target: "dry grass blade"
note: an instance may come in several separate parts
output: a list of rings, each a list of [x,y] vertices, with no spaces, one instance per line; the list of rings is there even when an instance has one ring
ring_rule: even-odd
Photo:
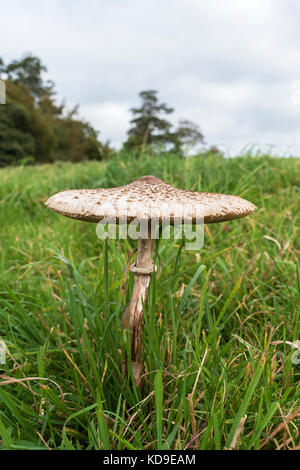
[[[14,383],[18,383],[22,384],[23,382],[40,380],[43,381],[48,381],[54,384],[60,391],[60,393],[61,401],[64,402],[64,397],[62,389],[55,381],[49,378],[39,377],[28,377],[20,379],[13,378],[8,376],[2,375],[1,377],[5,379],[0,382],[0,386],[2,386]]]
[[[288,423],[293,419],[299,416],[300,416],[300,405],[294,412],[289,414],[284,420],[284,421],[280,423],[270,435],[264,440],[260,446],[260,450],[261,449],[267,445],[271,440],[275,438],[276,435],[284,429],[285,429]]]
[[[247,418],[247,415],[245,415],[240,421],[240,422],[234,436],[230,445],[229,450],[234,450],[239,442],[240,441],[240,437],[243,432],[245,423]]]

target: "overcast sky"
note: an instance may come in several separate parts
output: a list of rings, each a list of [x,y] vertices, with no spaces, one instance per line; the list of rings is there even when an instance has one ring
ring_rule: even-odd
[[[208,145],[216,144],[231,155],[249,147],[272,149],[272,153],[300,155],[300,0],[68,0],[40,0],[6,1],[0,0],[0,54],[6,62],[30,52],[40,57],[48,69],[48,77],[54,80],[59,100],[65,98],[68,107],[80,104],[80,115],[91,122],[101,133],[102,140],[108,139],[117,147],[125,140],[130,118],[129,108],[138,104],[138,91],[151,88],[158,90],[160,99],[176,109],[170,119],[175,124],[183,117],[199,123]]]

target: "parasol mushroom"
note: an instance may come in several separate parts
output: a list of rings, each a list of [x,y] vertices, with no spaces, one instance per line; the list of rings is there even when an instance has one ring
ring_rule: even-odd
[[[159,224],[166,222],[170,224],[175,224],[182,221],[192,223],[199,221],[206,223],[221,222],[244,217],[253,212],[256,207],[251,203],[237,196],[193,191],[177,189],[154,176],[144,176],[129,184],[119,187],[107,189],[84,189],[63,191],[50,197],[46,203],[47,207],[53,211],[71,218],[92,222],[106,221],[118,224],[130,224],[136,221],[146,224],[146,233],[140,235],[138,241],[138,249],[136,262],[129,269],[134,275],[135,280],[131,299],[123,315],[122,322],[123,328],[129,327],[131,334],[131,357],[133,374],[136,386],[140,384],[142,372],[142,328],[143,306],[145,302],[153,268],[154,236],[150,226],[154,220]]]

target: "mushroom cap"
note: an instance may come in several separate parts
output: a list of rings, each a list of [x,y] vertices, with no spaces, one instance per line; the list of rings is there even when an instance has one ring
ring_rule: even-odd
[[[53,211],[74,219],[95,222],[108,218],[117,223],[129,222],[135,219],[144,220],[156,219],[160,221],[168,220],[172,223],[182,220],[189,220],[194,222],[200,218],[206,223],[220,222],[244,217],[253,212],[257,207],[246,200],[236,196],[177,189],[154,176],[144,176],[133,182],[123,186],[107,189],[102,188],[96,189],[77,189],[62,191],[49,198],[45,205]]]

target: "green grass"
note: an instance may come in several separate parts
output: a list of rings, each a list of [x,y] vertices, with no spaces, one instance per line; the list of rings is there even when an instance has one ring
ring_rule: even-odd
[[[300,251],[300,159],[281,159],[246,156],[234,159],[204,158],[181,159],[175,156],[132,158],[124,157],[104,163],[61,164],[1,169],[0,177],[0,337],[8,347],[7,361],[0,376],[0,436],[2,449],[230,449],[292,449],[300,446],[300,366],[292,362],[293,348],[286,342],[300,340],[300,267],[298,262]],[[86,187],[109,187],[127,183],[144,174],[153,174],[180,188],[238,194],[256,204],[259,210],[245,219],[206,226],[204,247],[200,252],[186,251],[178,240],[161,240],[158,247],[162,268],[160,278],[152,278],[145,314],[143,334],[143,357],[145,374],[141,390],[132,388],[121,372],[129,346],[120,324],[123,309],[128,302],[133,284],[132,275],[123,276],[136,246],[132,240],[109,240],[107,245],[96,237],[95,225],[69,219],[51,212],[42,204],[48,196],[62,189]]]

